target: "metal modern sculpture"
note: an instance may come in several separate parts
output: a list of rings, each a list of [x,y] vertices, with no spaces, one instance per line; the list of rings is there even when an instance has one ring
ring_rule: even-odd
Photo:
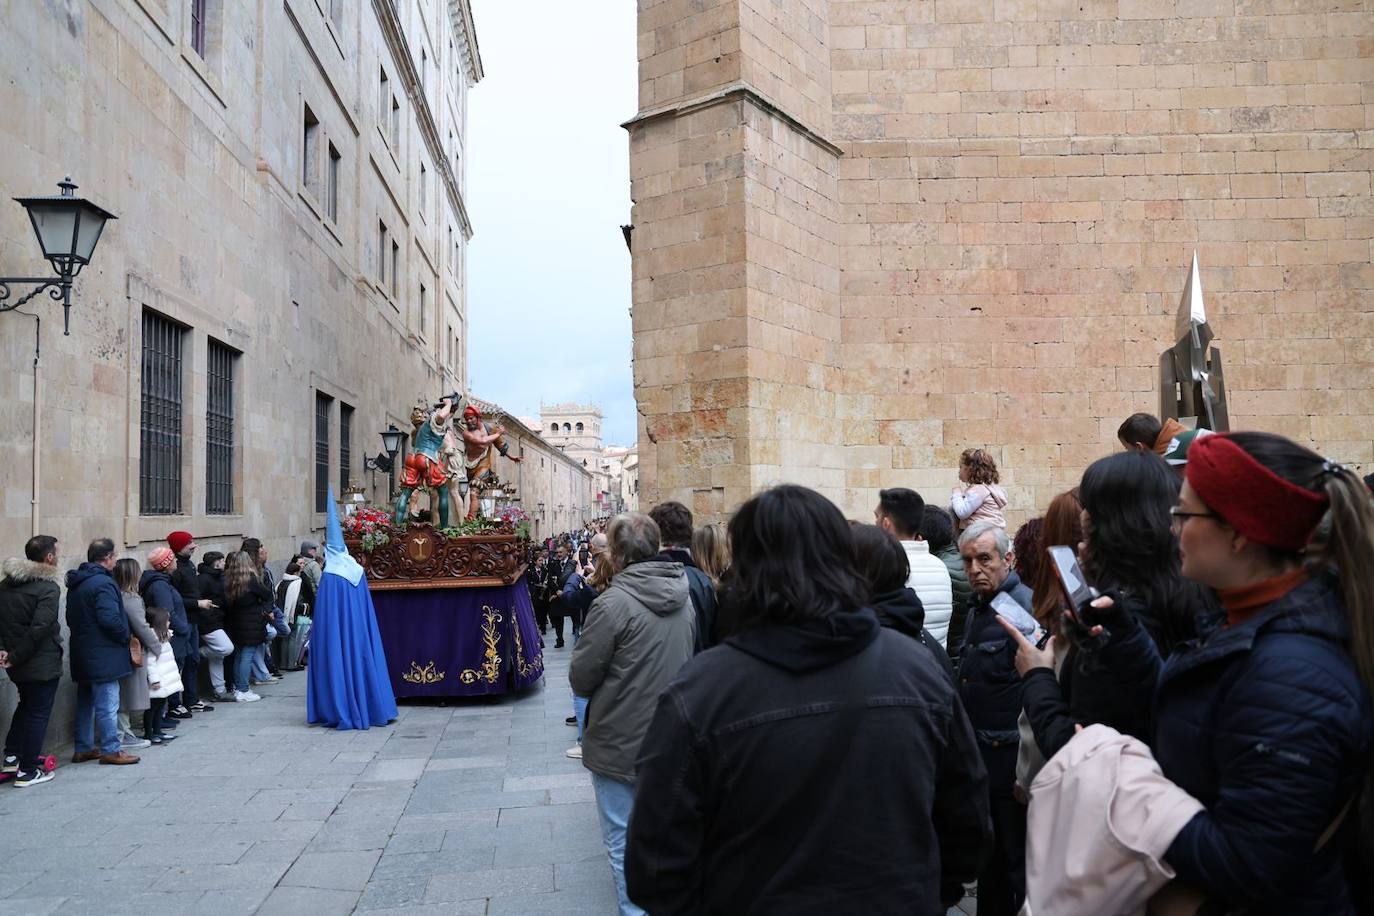
[[[1214,336],[1206,315],[1197,256],[1195,251],[1181,299],[1176,326],[1177,342],[1162,353],[1160,361],[1161,392],[1160,415],[1163,419],[1173,417],[1186,426],[1224,432],[1229,430],[1229,418],[1226,404],[1225,385],[1220,351],[1211,345]]]

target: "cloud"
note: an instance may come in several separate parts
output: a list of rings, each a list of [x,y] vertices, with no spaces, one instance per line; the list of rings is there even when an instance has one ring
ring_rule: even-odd
[[[607,443],[631,444],[636,436],[631,370],[630,259],[618,226],[629,221],[628,136],[619,125],[634,115],[637,101],[636,21],[634,4],[623,1],[593,5],[537,0],[531,3],[472,0],[485,77],[468,95],[466,201],[475,231],[468,253],[468,361],[472,392],[518,415],[536,415],[540,402],[596,400],[602,406]]]

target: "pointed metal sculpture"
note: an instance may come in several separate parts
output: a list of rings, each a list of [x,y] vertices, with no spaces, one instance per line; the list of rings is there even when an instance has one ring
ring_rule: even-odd
[[[1162,419],[1175,418],[1189,428],[1205,428],[1218,433],[1229,430],[1229,417],[1226,403],[1224,378],[1220,351],[1211,345],[1214,336],[1206,315],[1197,256],[1195,251],[1180,302],[1176,328],[1177,342],[1162,353],[1160,361],[1161,383],[1160,415]]]

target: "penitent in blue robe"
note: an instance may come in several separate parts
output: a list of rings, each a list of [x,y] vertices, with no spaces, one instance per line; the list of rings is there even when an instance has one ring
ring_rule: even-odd
[[[360,729],[385,725],[397,717],[397,708],[370,593],[362,568],[345,550],[331,492],[329,502],[325,568],[318,588],[311,630],[308,667],[307,713],[309,722],[344,729]]]

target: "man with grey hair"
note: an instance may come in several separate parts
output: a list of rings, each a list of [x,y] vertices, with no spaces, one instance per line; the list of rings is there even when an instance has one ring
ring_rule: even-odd
[[[1016,644],[998,621],[997,605],[1009,599],[1029,613],[1033,595],[1013,569],[1014,557],[1006,530],[992,522],[978,522],[966,529],[959,539],[959,549],[972,590],[959,666],[959,690],[988,773],[989,799],[996,841],[993,855],[978,877],[979,913],[1010,916],[1019,910],[1025,891],[1024,858],[1027,809],[1015,798],[1014,789],[1019,742],[1018,721],[1022,705],[1022,683],[1015,666]]]
[[[635,761],[661,694],[694,653],[695,617],[683,564],[657,559],[661,541],[658,525],[646,514],[634,512],[615,517],[606,531],[613,580],[609,588],[595,599],[570,661],[569,679],[574,695],[589,697],[582,749],[584,766],[590,770],[605,842],[619,897],[619,912],[624,916],[643,913],[627,896],[623,868],[626,831],[634,799]]]

